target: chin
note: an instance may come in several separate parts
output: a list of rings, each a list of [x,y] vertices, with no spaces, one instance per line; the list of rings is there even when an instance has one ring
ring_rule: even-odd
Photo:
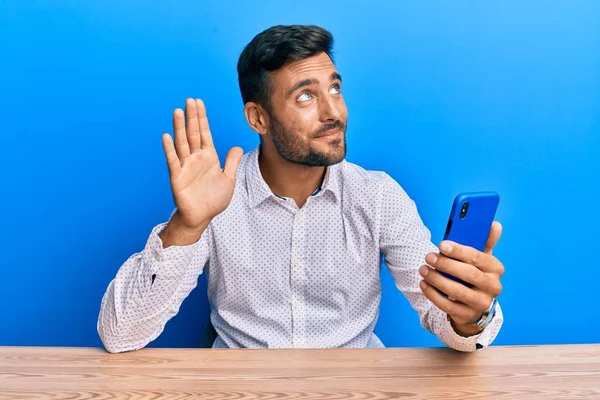
[[[337,164],[344,160],[346,153],[345,148],[328,154],[323,154],[322,158],[324,162],[322,166],[328,166]]]
[[[330,144],[330,151],[327,155],[327,158],[334,160],[338,160],[335,163],[341,162],[345,157],[346,155],[346,142],[342,139],[337,139]]]

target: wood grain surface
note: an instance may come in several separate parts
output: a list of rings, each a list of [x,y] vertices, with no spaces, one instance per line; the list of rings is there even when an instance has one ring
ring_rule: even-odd
[[[460,353],[446,348],[384,349],[272,350],[186,349],[148,349],[120,354],[109,354],[97,348],[23,347],[0,347],[0,399],[134,399],[138,400],[161,399],[400,399],[515,399],[600,399],[600,345],[557,345],[553,346],[492,347],[475,353]]]

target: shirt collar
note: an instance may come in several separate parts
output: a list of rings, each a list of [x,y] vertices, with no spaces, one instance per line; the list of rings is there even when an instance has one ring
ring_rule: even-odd
[[[258,160],[260,149],[260,145],[248,154],[248,168],[246,171],[246,183],[248,194],[249,205],[252,209],[270,197],[277,198],[265,181],[260,171]],[[320,196],[327,192],[333,193],[337,200],[340,198],[340,170],[345,162],[345,160],[340,163],[327,167],[324,179],[320,189],[315,192],[314,196]]]

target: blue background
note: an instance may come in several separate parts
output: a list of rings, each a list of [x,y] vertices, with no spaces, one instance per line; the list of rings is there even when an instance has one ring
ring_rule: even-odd
[[[2,147],[0,159],[2,228],[0,232],[0,345],[100,346],[95,328],[101,297],[120,265],[143,246],[152,227],[167,219],[173,207],[160,137],[171,130],[171,112],[191,96],[205,99],[216,146],[222,158],[232,145],[241,145],[247,152],[257,145],[257,136],[246,126],[237,84],[236,60],[244,45],[258,32],[277,23],[315,23],[330,29],[336,38],[336,61],[344,80],[345,98],[349,109],[348,160],[370,169],[384,170],[397,179],[415,201],[436,242],[442,237],[453,197],[461,191],[496,190],[502,195],[497,216],[505,230],[495,254],[505,263],[504,291],[500,299],[507,320],[495,344],[524,344],[600,342],[599,309],[596,305],[599,277],[598,271],[600,140],[600,2],[594,1],[370,1],[366,2],[278,1],[65,2],[51,1],[0,1],[0,131]],[[387,346],[439,346],[438,340],[419,326],[418,318],[383,269],[384,292],[377,332]],[[200,343],[208,312],[204,278],[153,346],[194,347]]]

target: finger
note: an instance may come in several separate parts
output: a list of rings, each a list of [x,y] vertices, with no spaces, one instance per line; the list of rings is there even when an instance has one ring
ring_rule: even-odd
[[[494,221],[491,226],[488,238],[485,246],[484,253],[491,255],[494,247],[495,247],[502,233],[502,226],[498,221]]]
[[[186,126],[187,140],[189,145],[190,153],[194,153],[195,151],[199,150],[201,146],[201,142],[197,110],[196,101],[193,99],[186,99],[186,109],[185,113],[186,119]]]
[[[425,265],[419,269],[419,271],[424,280],[431,285],[444,293],[449,297],[469,306],[478,312],[481,313],[487,309],[492,300],[492,296],[481,291],[472,289],[462,284],[444,276],[437,271]]]
[[[465,263],[476,267],[482,271],[496,273],[501,275],[503,271],[503,267],[497,258],[489,254],[487,254],[469,246],[464,246],[452,241],[445,240],[441,242],[439,249],[442,254],[450,258],[461,261]]]
[[[196,99],[196,105],[198,114],[198,118],[200,130],[201,144],[203,148],[208,147],[214,147],[214,146],[207,117],[206,108],[204,102],[200,99]]]
[[[176,179],[179,175],[181,171],[181,165],[176,153],[173,141],[171,135],[165,133],[162,137],[163,148],[165,153],[169,171],[169,173],[172,179]]]
[[[488,274],[473,266],[454,259],[449,258],[443,255],[439,255],[435,253],[429,253],[425,258],[426,262],[435,269],[446,273],[462,280],[474,286],[480,290],[496,298],[502,292],[502,286],[498,275],[494,274]]]
[[[424,295],[435,305],[441,310],[451,316],[454,321],[460,324],[468,324],[475,320],[479,315],[476,311],[464,304],[450,300],[441,294],[436,288],[424,281],[420,281],[420,287]]]
[[[183,164],[190,154],[189,147],[187,140],[186,131],[184,120],[184,115],[183,110],[179,109],[174,110],[173,117],[173,124],[175,135],[175,148],[181,164]]]
[[[239,147],[233,147],[227,154],[225,163],[224,170],[225,175],[229,177],[234,183],[236,179],[237,170],[242,158],[243,154],[243,150]]]

